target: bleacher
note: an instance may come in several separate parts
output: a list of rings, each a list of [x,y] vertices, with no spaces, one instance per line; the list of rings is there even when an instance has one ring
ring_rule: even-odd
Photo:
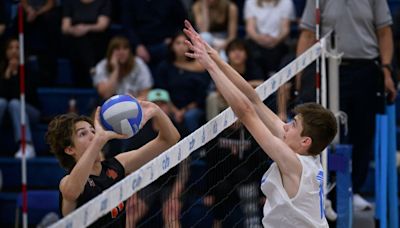
[[[90,115],[95,107],[98,104],[99,98],[95,89],[72,88],[73,81],[71,65],[68,59],[61,57],[57,59],[57,73],[55,82],[59,87],[44,87],[38,88],[39,100],[42,108],[41,111],[42,118],[40,124],[32,129],[33,141],[36,151],[38,157],[27,161],[28,178],[27,176],[29,193],[28,197],[29,213],[31,225],[37,224],[44,215],[51,211],[58,213],[58,185],[65,172],[59,165],[57,161],[54,157],[50,157],[49,149],[45,142],[44,137],[47,130],[47,124],[50,119],[56,115],[68,112],[70,108],[70,101],[74,100],[76,104],[76,109],[79,114]],[[17,220],[21,224],[20,208],[21,204],[21,161],[13,158],[13,153],[19,149],[13,137],[12,128],[8,121],[4,121],[5,123],[0,130],[0,145],[2,157],[0,157],[0,170],[2,174],[2,187],[0,190],[0,227],[12,227]],[[16,3],[11,0],[5,0],[7,9],[7,17],[11,20],[16,14]],[[391,11],[393,15],[400,10],[400,0],[388,0]],[[122,28],[121,24],[112,24],[110,28],[110,34],[117,34],[121,32]],[[297,13],[301,12],[305,0],[292,0],[295,4]],[[398,96],[396,101],[397,113],[397,122],[400,123],[400,96]],[[245,27],[242,25],[238,27],[240,37],[245,37]],[[298,32],[297,24],[293,24],[291,28],[293,32]],[[195,210],[204,210],[200,204],[192,209]],[[33,67],[37,67],[34,57],[30,63]],[[397,127],[397,137],[400,138],[400,127]],[[397,142],[397,148],[400,149],[400,139]],[[244,1],[235,0],[242,4]],[[203,168],[200,163],[198,167]]]
[[[52,157],[39,157],[27,161],[27,177],[28,199],[29,220],[32,225],[39,223],[43,216],[50,212],[58,213],[58,188],[61,178],[65,175],[65,171],[60,167],[56,159]],[[0,169],[2,173],[3,185],[0,194],[0,227],[12,227],[16,221],[17,211],[21,206],[21,193],[19,193],[21,189],[21,161],[13,158],[0,158]],[[20,220],[18,224],[22,224]],[[20,214],[18,219],[21,219]]]

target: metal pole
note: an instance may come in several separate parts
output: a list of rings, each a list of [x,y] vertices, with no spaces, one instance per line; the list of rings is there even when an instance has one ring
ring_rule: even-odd
[[[339,113],[340,109],[340,102],[339,97],[340,99],[339,88],[339,71],[340,55],[337,50],[336,45],[336,37],[334,31],[331,36],[329,48],[329,53],[330,57],[328,61],[329,79],[328,77],[329,93],[329,108],[332,112],[336,114]],[[335,144],[339,144],[340,134],[338,133],[334,139],[332,143]]]
[[[316,95],[316,103],[321,103],[320,100],[320,60],[318,57],[316,60],[316,73],[315,77]],[[315,11],[316,23],[316,34],[315,32],[317,42],[320,42],[320,4],[319,0],[316,0],[316,7]]]

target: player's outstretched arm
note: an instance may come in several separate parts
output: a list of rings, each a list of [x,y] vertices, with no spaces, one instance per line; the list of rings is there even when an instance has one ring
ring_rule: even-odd
[[[112,131],[105,131],[103,127],[101,126],[99,116],[100,110],[99,106],[96,111],[94,125],[94,129],[90,129],[94,132],[94,136],[90,144],[86,150],[79,159],[71,171],[69,175],[65,176],[60,183],[60,190],[62,194],[63,198],[63,205],[62,212],[64,216],[75,209],[74,203],[81,193],[83,192],[85,184],[91,172],[96,159],[98,158],[99,154],[106,142],[112,139],[123,139],[127,137],[116,133]],[[67,147],[66,150],[70,150]]]
[[[296,155],[287,144],[279,138],[273,135],[266,125],[262,122],[249,99],[228,79],[217,65],[211,58],[208,53],[205,46],[197,36],[187,29],[183,30],[187,34],[191,41],[186,40],[185,42],[193,53],[186,53],[186,56],[196,59],[210,74],[216,86],[229,105],[230,105],[236,115],[246,127],[261,147],[278,165],[285,181],[285,183],[294,183],[294,189],[298,190],[298,185],[302,169],[300,161]]]
[[[158,130],[158,136],[154,139],[138,149],[119,154],[115,158],[124,166],[126,174],[128,174],[136,170],[178,142],[180,135],[168,116],[155,104],[151,102],[145,101],[139,101],[143,111],[143,118],[141,126],[144,126],[146,122],[151,118]]]
[[[188,31],[205,46],[207,52],[228,79],[251,101],[255,108],[257,113],[263,122],[270,130],[276,137],[282,138],[283,134],[283,128],[284,122],[263,103],[256,92],[250,84],[234,69],[227,63],[221,59],[217,51],[207,44],[195,30],[188,20],[185,21],[185,26]]]

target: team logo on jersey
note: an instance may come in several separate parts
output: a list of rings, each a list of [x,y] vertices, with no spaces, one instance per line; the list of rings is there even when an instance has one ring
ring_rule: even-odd
[[[118,177],[118,175],[116,171],[112,169],[108,169],[106,172],[106,175],[114,180]]]
[[[119,213],[123,212],[124,208],[124,203],[122,202],[120,203],[119,204],[119,205],[111,210],[111,216],[112,218],[116,218],[117,217]]]
[[[96,186],[94,182],[91,178],[88,178],[88,182],[90,187],[95,187]]]

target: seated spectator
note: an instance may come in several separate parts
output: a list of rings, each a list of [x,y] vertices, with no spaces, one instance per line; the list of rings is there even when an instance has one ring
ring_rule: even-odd
[[[249,39],[250,48],[253,56],[257,64],[262,68],[264,75],[264,79],[267,79],[270,75],[278,70],[281,61],[288,51],[285,41],[289,34],[290,30],[290,22],[295,19],[294,8],[292,0],[246,0],[245,4],[244,13],[247,34]]]
[[[150,67],[152,69],[156,67],[158,63],[165,59],[167,52],[167,47],[173,35],[177,32],[182,30],[183,25],[183,21],[187,18],[187,14],[181,0],[163,0],[141,1],[123,0],[121,5],[122,21],[123,26],[127,29],[128,37],[131,42],[136,55],[143,59]]]
[[[235,39],[228,44],[226,49],[226,53],[228,58],[228,63],[238,72],[242,75],[245,80],[246,80],[255,88],[263,82],[263,75],[261,69],[254,63],[250,57],[250,53],[245,42],[240,39]],[[207,120],[211,119],[217,115],[222,111],[228,107],[227,103],[225,101],[217,90],[210,93],[207,98],[206,104]]]
[[[235,4],[228,0],[197,0],[193,5],[192,9],[194,16],[195,24],[200,32],[200,35],[212,46],[217,50],[221,51],[225,50],[227,44],[237,36],[238,16],[238,10]]]
[[[0,66],[0,123],[4,122],[5,113],[6,109],[11,117],[14,134],[14,138],[18,144],[22,140],[21,126],[21,108],[19,82],[20,81],[19,72],[19,42],[15,37],[6,42],[5,57]],[[27,116],[26,120],[25,137],[26,141],[25,154],[27,158],[35,157],[35,150],[33,144],[31,129],[33,125],[39,121],[40,113],[37,107],[38,99],[36,92],[35,80],[28,76],[25,77],[25,84],[30,85],[25,87],[26,107],[25,115]],[[22,157],[22,150],[21,146],[15,155],[15,157],[20,158]]]
[[[128,93],[137,98],[145,101],[148,92],[153,85],[152,77],[149,69],[143,60],[133,54],[129,42],[127,38],[119,36],[112,38],[109,44],[105,59],[101,60],[97,65],[93,77],[93,82],[100,96],[105,100],[116,94],[124,94]]]
[[[185,53],[188,49],[184,42],[186,38],[182,31],[173,36],[169,48],[169,52],[168,59],[162,62],[158,68],[155,80],[155,86],[167,90],[170,94],[173,105],[173,112],[178,123],[184,122],[190,133],[200,127],[200,121],[204,114],[204,105],[210,81],[210,77],[203,67],[195,61],[185,56]]]
[[[56,8],[56,4],[55,0],[21,0],[21,2],[25,12],[25,23],[24,30],[26,46],[25,52],[27,56],[37,56],[39,69],[38,75],[40,79],[40,85],[45,86],[50,86],[54,85],[55,77],[57,73],[56,63],[60,34],[60,13]],[[18,26],[18,23],[14,24]]]
[[[138,194],[133,195],[128,201],[127,210],[127,227],[135,227],[142,218],[144,218],[154,204],[159,201],[162,206],[162,215],[164,227],[181,227],[179,217],[182,206],[181,199],[181,193],[183,192],[188,176],[188,166],[187,160],[182,162],[145,188],[141,190]],[[183,138],[187,135],[187,131],[183,124],[180,124],[175,121],[171,107],[171,102],[168,91],[161,89],[153,89],[148,94],[147,100],[157,104],[171,119],[176,128]],[[139,148],[157,136],[157,126],[150,120],[139,132],[139,133],[129,140],[125,150],[133,150]]]
[[[64,2],[63,8],[62,29],[63,34],[66,35],[69,43],[69,48],[70,56],[74,69],[75,85],[82,87],[91,87],[90,69],[104,56],[105,48],[107,44],[107,35],[106,31],[109,26],[111,11],[110,0],[70,0]]]

